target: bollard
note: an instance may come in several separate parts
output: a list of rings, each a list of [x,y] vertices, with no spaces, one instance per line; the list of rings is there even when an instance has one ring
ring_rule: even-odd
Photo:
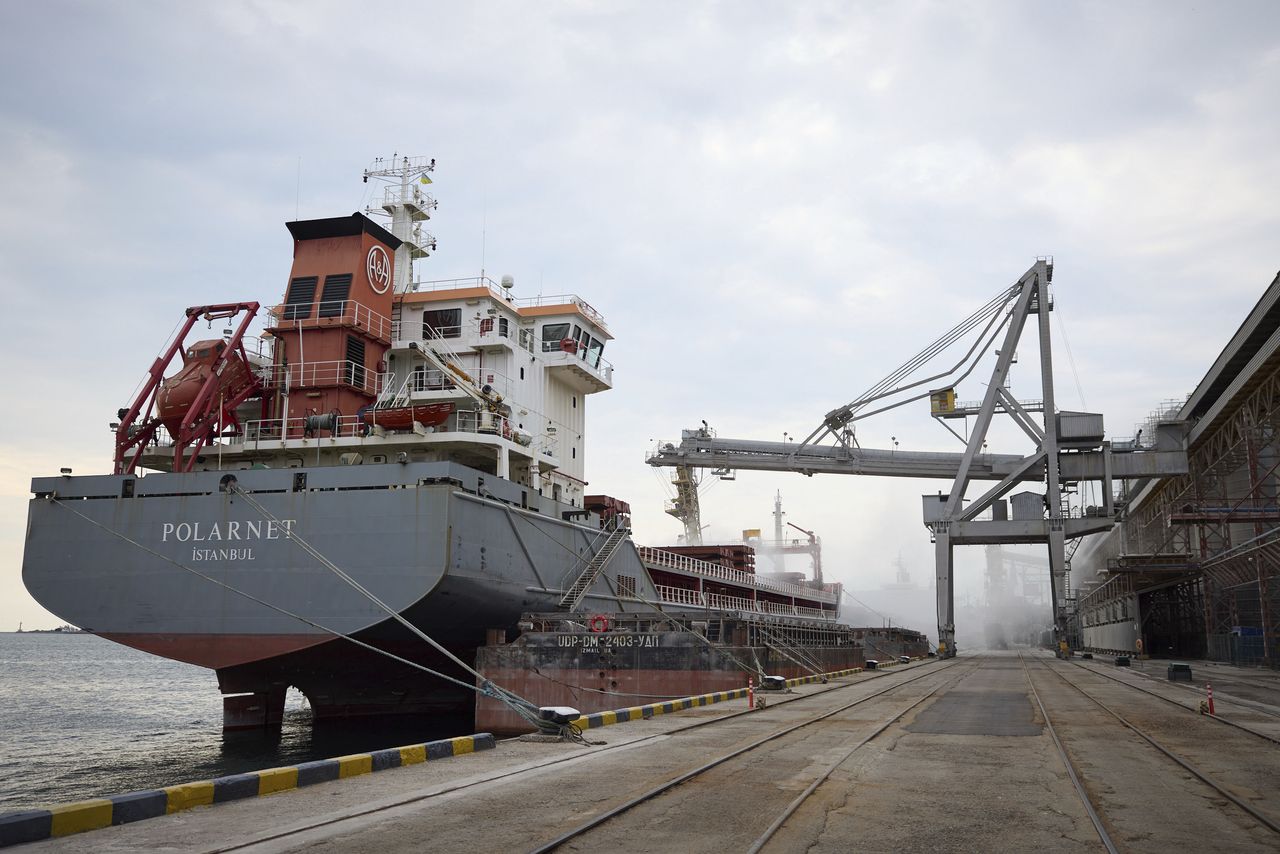
[[[1211,716],[1215,714],[1213,697],[1211,683],[1206,683],[1207,696],[1208,702],[1208,711]]]
[[[755,708],[754,695],[754,690],[753,677],[749,677],[748,682],[748,692],[747,696],[748,702],[748,710],[752,710]]]

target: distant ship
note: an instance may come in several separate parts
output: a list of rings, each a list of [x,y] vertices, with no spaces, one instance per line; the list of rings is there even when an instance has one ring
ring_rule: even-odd
[[[282,302],[265,310],[265,330],[252,337],[258,302],[194,305],[145,377],[139,394],[116,414],[114,472],[108,475],[35,477],[22,578],[31,594],[50,611],[116,643],[216,670],[227,729],[278,723],[289,686],[303,692],[318,717],[453,710],[474,705],[472,664],[480,647],[500,645],[552,614],[564,619],[559,632],[611,635],[640,617],[661,617],[650,629],[707,638],[709,623],[728,618],[743,631],[714,639],[759,669],[791,675],[861,663],[861,642],[836,620],[839,586],[778,580],[660,549],[638,549],[630,538],[628,504],[588,490],[584,470],[587,398],[613,387],[614,368],[602,355],[612,336],[600,312],[575,294],[516,299],[511,278],[414,279],[413,262],[429,256],[436,242],[423,228],[437,204],[423,189],[435,160],[378,160],[363,176],[380,184],[374,207],[348,216],[290,222],[292,265]],[[744,684],[745,675],[716,656],[700,665],[691,654],[674,665],[704,669],[709,690]],[[638,697],[672,688],[659,668],[630,688]],[[614,709],[616,690],[581,699]],[[226,327],[201,339],[196,325]],[[564,671],[560,683],[587,677]]]

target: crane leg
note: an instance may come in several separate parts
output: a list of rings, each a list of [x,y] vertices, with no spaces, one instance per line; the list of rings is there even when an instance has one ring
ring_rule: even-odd
[[[937,613],[938,631],[938,656],[944,658],[952,657],[956,654],[954,620],[954,600],[953,547],[944,525],[936,525],[935,530]]]

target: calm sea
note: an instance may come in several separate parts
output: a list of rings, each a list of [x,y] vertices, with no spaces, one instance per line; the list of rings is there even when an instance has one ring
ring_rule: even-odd
[[[391,720],[328,723],[312,728],[309,710],[300,694],[290,692],[283,726],[276,731],[221,733],[221,699],[213,671],[151,656],[89,634],[0,633],[0,812],[140,790],[247,771],[472,733],[471,719]]]

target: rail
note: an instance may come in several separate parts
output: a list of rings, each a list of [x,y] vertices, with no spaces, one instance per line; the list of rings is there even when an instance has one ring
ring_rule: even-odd
[[[339,416],[336,430],[307,430],[307,417],[296,417],[284,419],[261,419],[246,422],[244,426],[244,444],[255,444],[262,441],[280,441],[282,437],[287,439],[304,438],[311,438],[315,436],[358,437],[365,435],[363,421],[356,416]]]
[[[398,344],[412,342],[420,344],[433,343],[444,345],[443,350],[448,351],[451,345],[461,349],[478,346],[488,346],[503,339],[509,341],[511,347],[534,353],[537,341],[533,330],[523,327],[513,329],[507,318],[471,318],[466,324],[426,327],[419,331],[419,321],[396,320],[390,324],[390,340]],[[572,360],[583,363],[611,383],[614,365],[602,355],[600,349],[581,346],[570,338],[563,341],[543,342],[542,350],[549,366],[562,365]]]
[[[541,295],[527,298],[513,298],[509,292],[487,277],[479,276],[436,280],[425,280],[412,283],[409,289],[413,292],[427,292],[471,288],[486,288],[493,298],[516,307],[537,307],[559,305],[573,305],[585,316],[597,325],[602,331],[607,331],[607,326],[600,312],[580,297],[574,294]]]
[[[415,370],[408,379],[407,390],[413,392],[446,391],[457,389],[456,377],[438,368],[425,366]],[[511,397],[515,386],[511,378],[499,372],[487,369],[473,369],[467,371],[474,381],[476,386],[482,389],[487,386],[504,398]]]
[[[245,423],[243,442],[247,444],[255,444],[262,441],[319,437],[339,437],[362,438],[368,435],[365,423],[361,417],[354,415],[340,415],[335,429],[324,428],[308,430],[308,419],[304,417],[281,418],[252,420]],[[507,419],[495,413],[488,413],[469,410],[459,410],[454,413],[449,422],[437,428],[437,434],[469,433],[480,435],[500,436],[527,447],[533,443],[534,437],[525,431],[512,429]]]
[[[638,550],[640,557],[646,563],[725,581],[751,588],[764,589],[779,593],[825,602],[836,602],[839,594],[823,589],[811,588],[759,576],[713,563],[651,547],[639,546]]]
[[[836,602],[838,595],[825,589],[820,590],[763,577],[708,561],[701,561],[686,554],[677,554],[641,544],[637,549],[640,553],[640,560],[658,566],[662,566],[685,572],[754,588],[826,602]]]
[[[583,363],[611,383],[614,367],[610,361],[604,358],[599,351],[579,346],[570,341],[568,343],[562,342],[544,342],[543,352],[549,366],[559,366],[575,361]],[[566,349],[571,345],[572,349]]]
[[[291,324],[300,324],[304,328],[328,325],[349,325],[362,330],[382,341],[391,341],[392,321],[356,300],[324,300],[307,303],[283,303],[273,307],[268,311],[278,327],[287,329]]]
[[[731,610],[757,613],[831,620],[835,618],[835,612],[812,608],[711,593],[706,593],[665,585],[655,585],[660,599],[663,603],[721,610]]]
[[[814,724],[819,723],[913,682],[935,675],[942,669],[949,669],[958,665],[952,664],[929,670],[826,712],[813,716],[741,746],[736,746],[732,751],[672,778],[588,820],[584,823],[531,850],[529,854],[547,854],[560,848],[568,842],[654,798],[729,761]],[[760,851],[802,803],[860,748],[864,746],[945,687],[950,688],[958,679],[940,684],[898,711],[845,751],[799,795],[750,847],[745,847],[745,840],[722,841],[722,847],[754,853]],[[736,714],[759,714],[749,709]]]
[[[285,365],[271,365],[261,370],[259,374],[269,386],[293,389],[304,387],[318,387],[344,385],[352,387],[374,396],[380,392],[387,375],[380,374],[355,361],[347,360],[304,362]]]

